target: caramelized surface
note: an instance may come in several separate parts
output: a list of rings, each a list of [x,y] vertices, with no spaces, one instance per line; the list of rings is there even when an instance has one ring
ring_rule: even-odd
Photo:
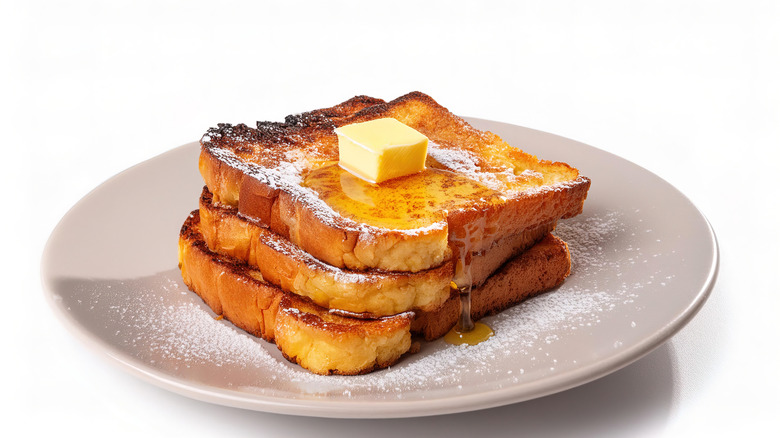
[[[352,318],[333,314],[264,282],[261,275],[252,267],[238,260],[211,252],[199,231],[200,215],[195,210],[182,226],[179,242],[180,265],[185,284],[219,315],[252,334],[278,344],[283,355],[316,372],[340,374],[357,374],[392,365],[409,347],[409,330],[429,340],[440,338],[456,323],[458,316],[458,296],[452,296],[443,307],[430,311],[416,312],[410,328],[409,323],[410,313],[372,320]],[[531,248],[507,262],[482,285],[474,290],[473,318],[477,319],[502,310],[526,298],[550,289],[561,283],[569,273],[570,259],[566,244],[549,233],[544,239]]]
[[[389,180],[379,184],[371,184],[353,175],[334,163],[312,171],[306,176],[303,184],[317,193],[319,197],[340,214],[361,223],[389,229],[415,229],[445,220],[448,212],[466,206],[498,204],[505,202],[500,193],[460,174],[445,170],[429,168],[415,174]]]
[[[366,314],[376,316],[387,316],[415,309],[434,310],[451,295],[448,285],[453,273],[452,264],[447,263],[435,268],[414,273],[395,273],[384,271],[354,271],[336,268],[322,262],[275,233],[253,221],[241,217],[236,210],[214,204],[212,195],[204,188],[199,203],[200,231],[210,250],[245,261],[266,281],[292,293],[307,297],[323,308],[338,309],[354,314]]]
[[[256,129],[241,125],[222,124],[209,130],[202,139],[200,169],[208,188],[218,203],[238,208],[240,214],[265,225],[320,260],[333,266],[355,270],[376,269],[400,272],[416,272],[438,266],[461,246],[471,245],[475,252],[485,251],[497,242],[535,227],[580,214],[591,181],[567,164],[541,160],[509,145],[493,133],[477,130],[423,93],[413,92],[389,102],[360,96],[330,108],[289,116],[282,122],[259,122]],[[377,119],[393,118],[429,137],[427,171],[414,177],[389,181],[375,189],[342,177],[343,171],[331,166],[339,160],[336,127]],[[383,192],[402,181],[404,185],[400,190]],[[457,174],[456,181],[442,176]]]

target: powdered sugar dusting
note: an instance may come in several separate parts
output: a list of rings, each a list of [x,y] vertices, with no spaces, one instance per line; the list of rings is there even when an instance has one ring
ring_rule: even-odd
[[[453,346],[440,341],[422,344],[420,352],[405,357],[393,367],[362,376],[317,376],[283,359],[276,346],[247,334],[225,320],[221,320],[193,293],[182,284],[178,270],[174,269],[151,277],[118,281],[76,279],[63,281],[68,310],[76,314],[120,354],[132,357],[153,368],[186,381],[234,389],[243,393],[288,397],[324,397],[340,399],[404,400],[434,398],[452,391],[474,391],[534,381],[550,374],[575,369],[595,353],[588,350],[578,354],[564,354],[560,352],[597,347],[570,342],[584,332],[598,332],[604,319],[634,313],[634,300],[649,284],[658,287],[673,283],[675,278],[652,272],[642,281],[624,281],[621,276],[628,269],[657,255],[643,252],[634,238],[647,231],[625,226],[624,213],[608,213],[597,216],[582,216],[561,222],[556,233],[568,242],[573,260],[572,275],[558,289],[529,300],[486,320],[495,332],[495,336],[476,346]],[[624,339],[616,337],[600,348],[621,349]],[[633,317],[625,323],[625,330],[635,330],[642,323]]]
[[[512,168],[507,167],[502,170],[493,169],[489,172],[485,171],[477,164],[477,160],[472,153],[463,149],[439,147],[436,143],[429,141],[429,145],[428,152],[431,157],[444,166],[453,171],[479,182],[490,189],[501,192],[508,190],[508,186],[507,181],[513,181],[517,179]]]
[[[91,325],[94,332],[101,333],[109,343],[154,366],[174,369],[207,366],[223,367],[232,366],[245,366],[256,363],[264,350],[258,348],[257,338],[237,329],[225,320],[221,320],[194,294],[181,283],[180,272],[176,269],[157,276],[119,281],[82,279],[76,280],[63,280],[62,288],[67,292],[67,310],[81,316],[79,320]]]
[[[559,363],[547,350],[547,346],[565,341],[569,332],[585,330],[600,324],[602,315],[632,302],[638,289],[630,287],[615,290],[599,288],[599,278],[604,275],[603,270],[620,270],[620,263],[609,259],[606,255],[607,242],[626,230],[617,213],[604,216],[565,221],[559,227],[558,234],[569,243],[574,265],[572,275],[579,281],[568,281],[556,291],[539,296],[487,319],[497,335],[476,346],[453,346],[440,341],[424,344],[421,353],[409,357],[390,369],[358,377],[326,377],[316,376],[301,370],[287,370],[286,377],[300,391],[320,394],[354,396],[365,392],[384,393],[389,397],[403,397],[421,387],[429,388],[435,394],[436,389],[447,390],[470,381],[475,377],[500,376],[504,384],[515,383],[530,375],[531,370],[536,376],[555,372],[557,367],[575,367],[576,363]],[[524,364],[518,369],[506,366],[508,357]],[[348,392],[339,392],[341,388],[349,388]]]

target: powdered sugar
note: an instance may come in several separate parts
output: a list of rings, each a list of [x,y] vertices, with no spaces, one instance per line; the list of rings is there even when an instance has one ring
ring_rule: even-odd
[[[395,366],[363,376],[318,376],[286,361],[274,345],[247,334],[225,320],[221,320],[193,293],[182,284],[178,270],[174,269],[151,277],[120,281],[73,280],[66,288],[68,311],[83,315],[76,319],[92,325],[91,329],[122,355],[129,356],[153,368],[187,381],[230,388],[251,394],[275,395],[304,394],[309,397],[359,399],[367,397],[385,400],[434,398],[441,391],[471,391],[487,385],[492,389],[538,379],[547,375],[577,368],[590,354],[568,355],[560,352],[584,348],[570,342],[578,333],[597,330],[608,315],[628,313],[636,297],[648,284],[671,283],[675,278],[649,276],[645,281],[623,282],[621,274],[629,267],[653,256],[644,254],[632,238],[637,232],[625,226],[622,214],[611,213],[598,216],[583,216],[561,222],[557,232],[569,245],[573,261],[572,274],[560,288],[527,301],[486,320],[496,332],[495,336],[476,346],[453,346],[440,341],[422,344],[420,352],[405,357]],[[608,348],[622,349],[622,338],[608,341]],[[636,321],[626,321],[626,330],[636,330]]]
[[[200,299],[181,284],[179,270],[173,270],[158,276],[120,281],[98,280],[69,280],[61,285],[66,291],[68,311],[84,316],[78,319],[93,327],[93,331],[103,334],[108,342],[123,351],[153,365],[166,368],[171,365],[178,367],[244,365],[257,362],[257,342],[255,338],[237,330],[227,321],[217,321],[216,317]]]
[[[599,288],[599,277],[604,275],[603,269],[619,270],[619,263],[609,260],[605,253],[606,242],[625,230],[617,214],[609,214],[604,217],[593,217],[565,222],[559,227],[558,234],[569,243],[574,265],[572,276],[577,276],[577,281],[568,281],[558,290],[539,296],[487,319],[497,335],[476,346],[453,346],[440,341],[424,344],[420,353],[408,357],[395,367],[360,377],[320,377],[299,369],[285,370],[286,377],[299,391],[320,394],[353,396],[367,392],[384,393],[389,397],[401,397],[422,386],[431,390],[452,388],[472,380],[476,374],[490,381],[487,376],[500,376],[504,384],[517,382],[533,370],[536,375],[554,372],[558,366],[574,367],[576,363],[560,363],[546,350],[549,345],[566,341],[567,333],[578,330],[586,330],[599,324],[604,313],[613,311],[620,306],[629,303],[638,291],[634,288],[607,290]],[[519,368],[507,366],[508,361],[525,363]],[[349,388],[349,392],[340,392],[343,388]]]
[[[507,182],[516,180],[513,169],[508,167],[502,170],[493,169],[491,172],[484,171],[481,167],[477,165],[477,161],[473,154],[466,150],[454,148],[442,148],[433,142],[429,142],[428,152],[431,157],[444,166],[451,170],[481,183],[486,187],[499,192],[506,191],[508,187]]]

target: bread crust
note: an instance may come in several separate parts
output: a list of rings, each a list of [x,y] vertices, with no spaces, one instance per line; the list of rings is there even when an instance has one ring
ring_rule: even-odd
[[[410,325],[414,314],[410,312],[380,318],[362,319],[332,313],[306,299],[286,292],[265,282],[257,270],[234,258],[217,254],[209,250],[200,232],[199,214],[196,210],[188,216],[180,231],[179,242],[179,264],[185,284],[193,291],[216,313],[251,334],[276,344],[287,358],[318,374],[360,374],[392,365],[411,348]],[[329,352],[343,351],[341,355],[327,356]]]
[[[285,358],[319,374],[331,374],[352,375],[363,374],[392,365],[411,349],[412,337],[409,328],[414,313],[408,312],[402,314],[374,319],[361,319],[342,316],[328,311],[306,300],[291,294],[284,294],[276,320],[275,342]]]
[[[195,210],[187,217],[180,231],[178,249],[179,265],[184,282],[191,290],[195,291],[214,312],[226,318],[238,327],[257,337],[273,342],[276,315],[279,309],[279,303],[283,295],[280,290],[266,283],[245,264],[237,263],[234,259],[211,252],[203,239],[199,229],[199,214]]]
[[[456,297],[452,297],[438,310],[427,312],[407,312],[387,317],[366,319],[333,312],[318,306],[307,299],[286,292],[264,281],[258,270],[237,259],[211,252],[199,230],[200,214],[196,211],[187,216],[179,236],[179,263],[185,284],[203,299],[214,312],[225,317],[238,327],[256,336],[277,344],[284,356],[315,373],[324,374],[361,374],[392,365],[412,349],[412,334],[432,340],[442,336],[455,324],[459,310]],[[511,260],[473,291],[472,314],[475,319],[504,309],[522,300],[559,285],[569,273],[571,263],[566,243],[549,233],[540,242]],[[339,351],[359,351],[359,354],[338,355]]]
[[[205,186],[199,201],[200,231],[210,251],[242,260],[258,270],[266,281],[295,294],[307,297],[321,307],[374,316],[388,316],[412,310],[436,310],[449,298],[451,280],[455,272],[453,260],[448,260],[440,266],[414,273],[402,273],[377,270],[353,271],[334,267],[323,263],[256,221],[241,217],[233,208],[217,205]],[[543,225],[504,239],[486,251],[471,256],[471,278],[474,285],[479,285],[508,259],[528,248],[554,229],[554,224]]]
[[[331,266],[312,256],[256,221],[241,217],[234,209],[214,204],[212,195],[204,188],[199,202],[200,230],[205,241],[211,251],[242,260],[258,270],[266,281],[288,292],[307,297],[321,307],[346,311],[375,317],[392,315],[416,309],[436,310],[449,298],[453,266],[449,261],[433,268],[415,273],[403,273],[373,270],[363,271],[352,271]]]
[[[451,256],[452,242],[467,232],[468,226],[480,220],[484,225],[474,240],[473,252],[484,251],[500,240],[534,226],[580,214],[590,183],[589,179],[567,164],[540,160],[507,144],[494,134],[477,130],[423,93],[413,92],[389,102],[364,97],[354,98],[333,107],[289,117],[282,123],[262,122],[256,128],[223,124],[209,131],[203,138],[199,166],[207,186],[218,202],[238,208],[241,214],[259,221],[315,257],[333,266],[358,270],[375,268],[394,271],[415,272],[437,266]],[[496,186],[502,202],[474,200],[473,205],[448,212],[440,221],[412,230],[384,228],[346,217],[324,202],[314,190],[302,186],[302,179],[306,173],[338,161],[337,140],[333,128],[347,124],[374,119],[380,117],[393,117],[427,135],[434,146],[429,147],[428,167],[467,175],[472,167],[478,170],[472,175],[478,183]]]
[[[472,319],[476,321],[484,317],[498,313],[529,298],[559,286],[569,274],[571,269],[571,260],[567,244],[552,234],[547,234],[544,238],[531,248],[512,259],[494,273],[479,287],[472,288],[471,309]],[[427,340],[437,339],[445,335],[457,322],[460,315],[460,296],[453,294],[441,308],[431,312],[422,311],[417,313],[412,326],[412,331]]]

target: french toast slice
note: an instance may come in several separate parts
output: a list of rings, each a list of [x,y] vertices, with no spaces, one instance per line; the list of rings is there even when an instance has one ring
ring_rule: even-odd
[[[307,297],[321,307],[376,317],[392,315],[411,310],[433,311],[439,308],[450,295],[450,285],[454,270],[454,263],[448,262],[434,268],[413,273],[403,273],[377,270],[355,271],[333,267],[315,258],[267,228],[256,222],[238,215],[235,209],[215,204],[211,193],[204,187],[199,203],[200,221],[200,232],[211,251],[240,259],[258,270],[264,279],[288,292]],[[473,255],[471,261],[473,284],[479,285],[506,260],[536,243],[554,228],[554,224],[544,224],[507,239],[484,253]]]
[[[259,270],[238,259],[210,251],[201,233],[201,214],[196,210],[189,215],[182,226],[179,239],[179,263],[185,284],[193,291],[216,313],[251,334],[276,344],[286,358],[317,374],[361,374],[392,365],[413,349],[412,334],[430,340],[441,338],[455,323],[459,314],[459,298],[452,294],[438,310],[408,312],[377,318],[365,318],[320,307],[306,298],[287,292],[266,282]],[[472,291],[472,314],[475,319],[500,311],[529,297],[551,289],[562,283],[569,272],[571,263],[567,245],[552,234],[547,234],[540,242],[510,260]]]
[[[498,242],[530,228],[580,214],[591,181],[567,164],[542,160],[509,145],[493,133],[477,130],[423,93],[413,92],[389,102],[363,96],[356,97],[333,107],[290,116],[282,123],[258,122],[257,127],[223,124],[209,130],[201,140],[200,171],[216,202],[235,208],[243,215],[257,220],[313,256],[333,266],[358,270],[375,268],[391,271],[415,272],[437,267],[452,257],[461,258],[466,254],[484,252]],[[339,126],[391,116],[430,138],[425,171],[374,185],[364,182],[338,167],[338,141],[334,129]],[[465,273],[459,271],[454,274],[459,285]]]
[[[381,318],[359,319],[333,313],[291,293],[287,293],[263,280],[262,274],[242,261],[210,251],[200,232],[200,217],[197,209],[187,217],[181,229],[179,239],[179,264],[184,282],[193,291],[216,313],[246,332],[276,344],[287,358],[318,374],[360,374],[392,365],[411,348],[411,334],[410,329],[413,313],[409,312]]]
[[[277,314],[275,331],[275,343],[286,359],[318,374],[341,374],[348,375],[361,374],[389,366],[397,362],[402,355],[410,351],[412,344],[410,323],[414,315],[410,312],[374,319],[363,319],[340,315],[322,308],[293,294],[284,294]]]

